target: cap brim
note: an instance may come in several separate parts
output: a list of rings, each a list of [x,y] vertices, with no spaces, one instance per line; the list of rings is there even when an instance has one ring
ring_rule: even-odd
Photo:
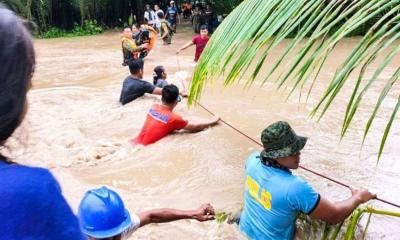
[[[128,210],[125,209],[125,213],[127,216],[127,217],[124,222],[121,223],[121,224],[114,228],[108,230],[98,231],[93,231],[83,228],[81,228],[82,232],[87,235],[94,238],[100,238],[100,239],[104,238],[108,238],[116,236],[120,234],[130,227],[132,223],[132,221],[129,213]]]
[[[261,154],[264,157],[269,158],[273,158],[273,159],[281,157],[286,157],[294,155],[299,152],[303,149],[308,139],[308,138],[300,136],[296,136],[296,141],[290,145],[284,148],[278,150],[268,151],[262,151]]]

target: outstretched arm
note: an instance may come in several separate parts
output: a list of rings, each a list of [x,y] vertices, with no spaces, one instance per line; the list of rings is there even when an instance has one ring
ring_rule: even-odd
[[[219,122],[220,118],[220,117],[215,116],[212,120],[204,122],[198,123],[191,123],[190,121],[184,129],[191,132],[198,132],[203,130],[211,126],[215,125]]]
[[[361,204],[366,202],[377,197],[375,195],[366,190],[351,189],[352,193],[352,197],[346,200],[334,203],[331,202],[325,198],[321,197],[320,201],[314,211],[310,215],[315,218],[334,224],[342,222]]]
[[[215,213],[213,207],[209,204],[204,204],[196,210],[190,210],[186,211],[182,210],[164,208],[166,209],[156,209],[147,211],[139,214],[140,222],[140,227],[144,226],[151,223],[162,223],[174,221],[184,219],[193,219],[201,222],[211,220],[213,220]]]
[[[179,49],[177,50],[176,54],[178,54],[182,51],[194,45],[195,44],[191,41],[189,42]]]

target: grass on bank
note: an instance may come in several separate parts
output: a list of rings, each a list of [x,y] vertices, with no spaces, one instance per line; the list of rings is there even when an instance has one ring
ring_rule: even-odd
[[[99,34],[103,32],[103,30],[102,26],[98,25],[97,21],[95,20],[85,20],[83,26],[81,26],[76,23],[75,22],[74,27],[71,31],[67,31],[56,27],[52,27],[48,29],[48,30],[38,34],[37,37],[43,39],[53,38],[68,37],[73,37],[90,35],[94,35]]]

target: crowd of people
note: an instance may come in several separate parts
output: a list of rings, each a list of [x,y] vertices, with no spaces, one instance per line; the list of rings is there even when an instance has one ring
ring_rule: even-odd
[[[0,156],[0,239],[53,239],[64,240],[101,239],[125,239],[137,229],[151,223],[161,223],[184,219],[207,221],[215,218],[215,209],[209,204],[203,204],[197,209],[190,210],[166,209],[156,209],[134,214],[126,209],[122,199],[115,191],[106,187],[89,190],[80,202],[77,218],[61,194],[61,187],[51,173],[46,169],[21,165],[4,156]],[[297,135],[288,123],[280,121],[267,126],[261,133],[263,151],[251,153],[245,164],[244,208],[238,220],[240,230],[250,239],[292,239],[295,231],[295,220],[298,213],[302,212],[316,218],[332,223],[338,223],[344,220],[361,204],[375,198],[375,195],[364,189],[351,189],[351,196],[345,200],[333,203],[322,196],[306,181],[291,172],[299,167],[300,153],[307,143],[307,138]],[[193,123],[172,112],[183,97],[188,96],[174,85],[168,84],[166,69],[162,66],[157,66],[154,70],[154,84],[143,80],[144,63],[140,54],[145,49],[149,49],[150,43],[137,44],[133,36],[136,30],[124,29],[122,45],[124,52],[124,62],[129,68],[130,74],[123,83],[120,101],[124,106],[147,93],[161,95],[160,103],[151,107],[147,114],[147,118],[138,136],[131,140],[131,144],[152,144],[171,133],[180,130],[192,132],[200,131],[217,124],[221,120],[217,117],[201,123]],[[0,142],[2,146],[24,119],[28,107],[27,94],[32,84],[32,78],[35,67],[35,56],[32,38],[14,13],[0,6],[0,100]],[[203,40],[208,32],[207,27],[200,27],[202,33],[200,37],[182,47],[178,52],[192,45],[204,44]],[[156,14],[161,17],[161,11]]]

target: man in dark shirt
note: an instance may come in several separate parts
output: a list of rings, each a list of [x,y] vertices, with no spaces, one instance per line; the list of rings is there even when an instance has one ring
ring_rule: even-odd
[[[139,58],[139,59],[130,62],[129,67],[131,75],[126,78],[123,83],[123,87],[121,93],[120,100],[119,100],[122,105],[124,105],[142,96],[146,93],[158,95],[162,95],[162,88],[155,87],[154,85],[148,82],[143,80],[143,60]],[[187,98],[187,94],[181,92],[180,95]]]

